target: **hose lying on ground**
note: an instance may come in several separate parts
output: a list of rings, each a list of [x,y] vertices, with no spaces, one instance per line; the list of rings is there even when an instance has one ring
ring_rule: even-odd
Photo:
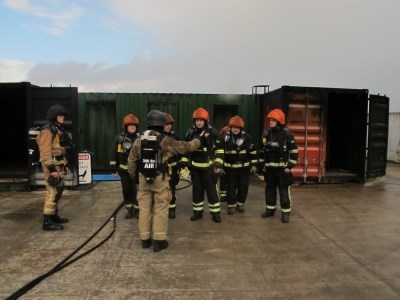
[[[34,279],[19,289],[7,298],[5,299],[17,299],[38,284],[43,280],[53,274],[59,271],[90,253],[104,244],[108,240],[109,240],[114,233],[116,229],[116,216],[120,209],[124,206],[124,202],[122,201],[106,221],[97,231],[75,250],[59,263],[49,271],[45,273]],[[112,219],[113,223],[113,229],[102,241],[73,259],[71,259],[72,257],[92,240]]]
[[[108,241],[114,233],[116,229],[116,217],[119,211],[124,205],[124,201],[122,201],[105,222],[102,226],[98,229],[83,243],[75,250],[54,267],[49,271],[37,277],[19,289],[8,297],[5,299],[10,300],[17,299],[27,292],[42,281],[51,275],[59,271],[80,259],[98,248]],[[113,221],[113,228],[111,232],[100,242],[78,256],[72,259],[71,258],[92,240],[110,221]],[[182,190],[187,188],[191,186],[192,182],[188,180],[182,179],[180,180],[188,183],[187,185],[175,190]]]

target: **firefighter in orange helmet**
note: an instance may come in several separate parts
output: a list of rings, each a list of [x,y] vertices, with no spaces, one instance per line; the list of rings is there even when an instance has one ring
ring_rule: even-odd
[[[217,181],[217,173],[222,169],[222,160],[215,156],[216,149],[218,149],[219,139],[219,132],[209,125],[210,119],[207,111],[200,107],[194,111],[192,117],[194,124],[187,132],[185,137],[185,141],[190,141],[201,136],[200,135],[204,132],[200,139],[201,145],[197,150],[193,152],[188,156],[183,156],[180,164],[184,167],[188,167],[191,173],[192,187],[192,195],[193,213],[190,220],[194,221],[199,220],[203,216],[204,194],[207,194],[209,210],[213,221],[217,223],[221,223],[220,210],[220,202],[218,196],[216,185]]]
[[[244,131],[244,120],[239,116],[233,116],[229,122],[229,129],[221,139],[221,148],[223,152],[223,165],[225,173],[225,177],[227,184],[227,193],[228,215],[232,215],[237,211],[241,213],[245,212],[244,205],[247,197],[249,184],[250,174],[251,170],[255,173],[257,162],[257,152],[253,144],[251,136]]]
[[[127,160],[134,141],[141,135],[138,132],[139,120],[134,114],[129,114],[124,117],[122,124],[123,131],[115,137],[112,145],[110,157],[110,165],[113,169],[112,177],[117,178],[119,174],[121,180],[122,192],[125,205],[127,211],[125,215],[125,219],[131,219],[132,217],[139,218],[139,208],[136,196],[137,192],[136,184],[130,176],[127,167]]]
[[[298,149],[293,134],[289,132],[285,126],[285,114],[279,109],[273,109],[267,116],[269,123],[269,130],[264,133],[262,137],[262,142],[260,156],[260,160],[261,168],[264,172],[264,179],[266,183],[265,193],[266,203],[266,210],[261,217],[264,218],[272,217],[275,213],[277,200],[277,190],[279,191],[280,203],[282,215],[282,222],[288,223],[291,210],[291,200],[290,187],[293,182],[293,176],[290,170],[297,164],[298,158]]]
[[[178,184],[180,179],[178,163],[181,157],[180,155],[172,156],[168,161],[168,165],[170,169],[171,177],[169,181],[169,185],[171,189],[172,194],[172,198],[169,207],[169,213],[168,215],[170,219],[174,219],[176,216],[176,187]],[[177,134],[172,129],[174,124],[174,120],[172,116],[168,113],[164,113],[165,118],[166,122],[164,126],[164,135],[169,136],[173,138],[178,141],[181,140]]]

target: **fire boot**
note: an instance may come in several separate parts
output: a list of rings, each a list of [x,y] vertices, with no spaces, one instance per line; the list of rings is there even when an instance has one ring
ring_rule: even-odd
[[[175,219],[176,217],[175,208],[170,208],[169,211],[169,215],[168,213],[169,219]]]
[[[235,212],[235,208],[233,207],[228,207],[227,215],[228,214],[229,215],[233,215]]]
[[[139,219],[139,215],[140,211],[138,208],[134,208],[133,210],[133,214],[135,219]]]
[[[266,211],[260,216],[263,218],[268,218],[274,216],[275,210],[273,209],[266,209]]]
[[[153,249],[154,252],[159,252],[163,250],[164,249],[168,248],[168,241],[166,240],[154,240],[154,244]]]
[[[133,208],[131,205],[130,207],[126,207],[127,213],[126,211],[125,218],[126,219],[131,219],[133,216]]]
[[[238,204],[237,209],[238,212],[240,213],[244,213],[245,211],[244,205],[242,205]]]
[[[282,213],[282,222],[285,223],[289,223],[289,221],[290,213]]]
[[[56,213],[53,218],[53,219],[56,224],[61,224],[70,222],[69,221],[69,219],[67,218],[60,217],[58,214],[58,209],[56,209]]]
[[[150,239],[146,239],[148,240],[141,240],[142,242],[142,248],[147,249],[145,248],[150,248],[151,244],[152,244],[152,240]]]
[[[193,214],[190,219],[192,220],[190,221],[195,221],[201,219],[203,214],[201,213],[203,212],[195,212],[197,211],[193,212]]]
[[[64,229],[63,225],[59,224],[56,224],[54,220],[54,216],[52,215],[44,215],[43,225],[42,226],[42,230],[47,231],[53,231],[62,230]]]
[[[212,220],[217,223],[221,223],[222,219],[221,221],[220,213],[212,213]]]

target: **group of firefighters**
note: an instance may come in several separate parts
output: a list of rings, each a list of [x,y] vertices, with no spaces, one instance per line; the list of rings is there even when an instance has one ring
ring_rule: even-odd
[[[168,219],[176,218],[176,187],[181,177],[186,179],[190,173],[192,184],[192,201],[193,211],[190,220],[195,221],[203,218],[205,193],[207,195],[208,207],[212,220],[217,223],[221,222],[221,199],[226,198],[228,215],[245,212],[245,205],[249,186],[250,174],[258,171],[264,173],[266,209],[260,217],[265,218],[272,217],[276,211],[278,191],[280,201],[282,222],[288,223],[291,210],[291,202],[290,187],[293,182],[292,168],[296,165],[298,158],[298,150],[293,134],[288,131],[285,125],[285,114],[279,109],[273,109],[267,116],[269,124],[262,137],[260,150],[258,154],[249,134],[244,129],[244,120],[239,116],[233,116],[226,127],[219,132],[211,126],[208,112],[200,107],[193,112],[193,122],[182,141],[172,129],[175,119],[169,114],[154,109],[147,115],[146,130],[139,134],[139,120],[133,113],[124,117],[122,126],[124,131],[116,136],[112,145],[110,165],[113,169],[113,176],[121,179],[122,192],[126,209],[125,218],[129,219],[134,217],[139,219],[139,231],[143,249],[152,246],[155,253],[168,247],[167,235]],[[67,112],[61,105],[53,105],[48,112],[49,125],[43,127],[37,138],[47,191],[45,200],[43,230],[61,230],[68,219],[58,216],[58,202],[62,194],[63,184],[62,178],[68,163],[65,159],[65,149],[60,141],[66,133],[62,125]],[[218,178],[221,184],[219,193],[217,187]]]

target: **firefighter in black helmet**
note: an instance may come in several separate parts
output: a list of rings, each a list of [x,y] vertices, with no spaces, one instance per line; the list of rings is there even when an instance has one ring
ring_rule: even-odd
[[[134,216],[135,218],[139,218],[139,208],[136,197],[137,191],[136,184],[129,175],[127,168],[127,162],[130,151],[134,142],[140,135],[138,132],[139,120],[134,114],[129,114],[124,117],[122,125],[124,131],[116,136],[113,142],[110,157],[110,165],[113,169],[112,177],[117,178],[119,174],[121,180],[122,192],[126,210],[125,218],[130,219]]]
[[[63,179],[67,171],[66,166],[68,162],[66,158],[66,150],[71,141],[69,136],[63,126],[64,120],[68,113],[64,106],[58,105],[53,105],[48,110],[46,116],[48,123],[42,127],[40,132],[36,139],[40,153],[40,161],[43,169],[44,177],[46,184],[46,192],[43,212],[44,217],[42,229],[46,231],[52,231],[61,230],[64,228],[62,224],[68,222],[68,219],[60,217],[58,213],[58,205],[64,189],[64,183]]]
[[[177,141],[171,137],[163,135],[163,131],[166,120],[162,111],[154,110],[147,115],[147,129],[134,143],[128,158],[128,173],[134,178],[139,175],[139,185],[137,197],[140,209],[139,226],[140,237],[143,248],[149,248],[154,241],[153,250],[158,252],[168,247],[167,235],[168,219],[168,212],[171,195],[169,184],[170,176],[167,163],[170,158],[178,154],[182,154],[196,150],[200,146],[200,141],[196,139],[190,142]]]

